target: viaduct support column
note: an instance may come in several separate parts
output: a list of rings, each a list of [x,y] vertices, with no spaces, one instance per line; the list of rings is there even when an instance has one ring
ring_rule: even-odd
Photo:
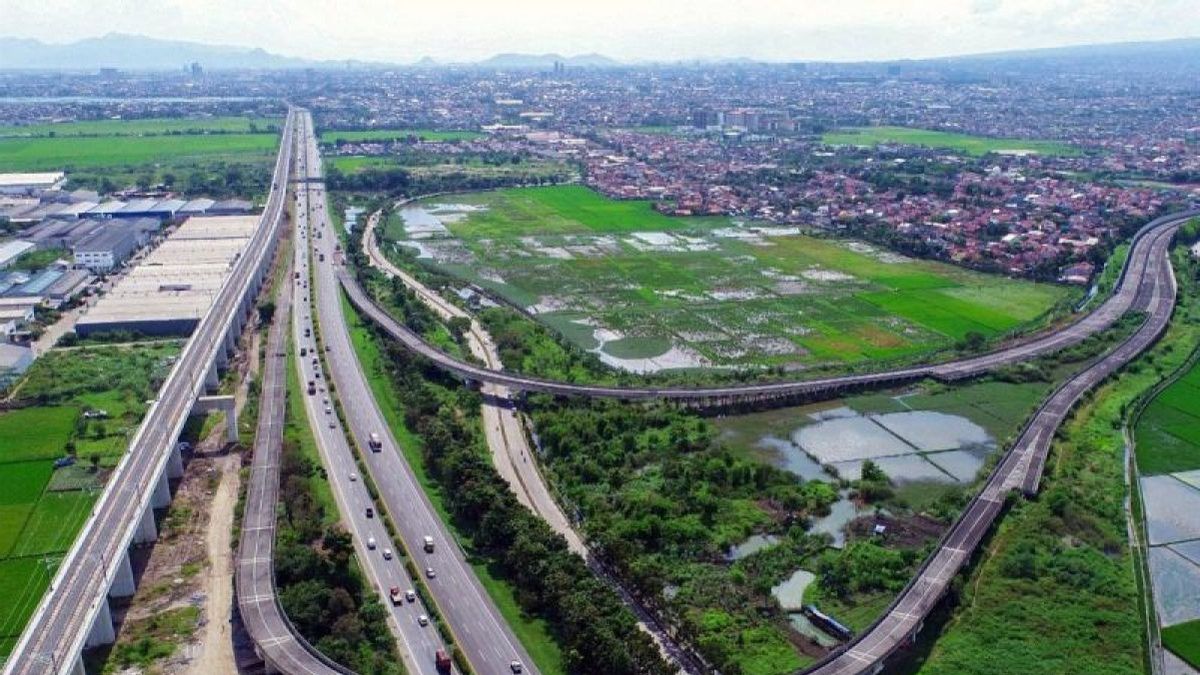
[[[150,506],[154,509],[162,509],[168,507],[171,501],[171,495],[168,477],[165,470],[156,482]]]
[[[172,446],[165,470],[168,478],[173,479],[177,479],[182,477],[184,472],[184,467],[182,459],[182,454],[178,442]]]
[[[139,524],[139,530],[134,534],[133,543],[138,544],[150,543],[156,541],[157,537],[157,529],[154,517],[153,509],[147,508],[144,513]]]
[[[86,647],[93,647],[103,645],[111,644],[115,642],[115,631],[107,599],[102,599],[99,610],[85,644]]]
[[[118,598],[130,597],[135,594],[136,586],[128,551],[122,554],[120,562],[118,564],[115,576],[109,591],[109,597]]]

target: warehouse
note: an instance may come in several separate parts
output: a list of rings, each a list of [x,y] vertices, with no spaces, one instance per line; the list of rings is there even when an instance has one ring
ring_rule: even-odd
[[[137,232],[130,227],[112,226],[93,233],[76,244],[73,250],[76,266],[83,267],[102,275],[112,270],[128,259],[137,248]]]
[[[37,192],[59,188],[65,180],[65,172],[30,173],[0,173],[0,194],[32,194]]]
[[[222,217],[192,217],[185,221],[156,248],[126,274],[108,294],[82,316],[76,326],[76,332],[81,336],[113,331],[130,331],[148,335],[187,335],[194,329],[227,279],[233,263],[242,253],[250,237],[258,226],[259,216],[226,216]]]
[[[35,245],[31,242],[19,240],[12,240],[0,244],[0,269],[4,269],[25,253],[34,249]]]

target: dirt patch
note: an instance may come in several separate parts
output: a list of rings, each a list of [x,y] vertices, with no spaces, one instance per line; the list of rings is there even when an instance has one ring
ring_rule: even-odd
[[[891,548],[912,549],[920,548],[929,542],[937,540],[948,526],[935,519],[922,515],[899,517],[876,514],[857,518],[846,525],[850,540],[872,539],[880,544]],[[882,533],[876,534],[876,526],[882,527]]]

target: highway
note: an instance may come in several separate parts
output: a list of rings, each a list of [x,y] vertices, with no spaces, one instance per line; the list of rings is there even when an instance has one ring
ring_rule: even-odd
[[[248,313],[253,296],[273,252],[284,210],[287,174],[291,164],[295,111],[290,111],[283,130],[270,193],[257,229],[176,361],[109,481],[102,495],[65,558],[5,666],[5,674],[40,675],[73,670],[96,617],[107,615],[108,593],[161,480],[184,423],[220,351],[226,349],[226,337]]]
[[[672,638],[659,622],[623,585],[621,580],[607,570],[590,552],[581,534],[576,530],[558,504],[542,474],[528,441],[522,418],[513,405],[498,405],[499,401],[511,400],[511,392],[503,385],[483,384],[482,391],[490,397],[481,406],[482,422],[494,465],[520,502],[545,521],[553,530],[564,538],[569,549],[580,556],[596,574],[613,588],[637,618],[637,625],[655,642],[663,656],[685,672],[702,672],[704,668],[696,657]],[[469,320],[469,326],[464,336],[473,355],[494,371],[502,370],[503,366],[492,338],[476,318],[391,263],[378,248],[375,231],[380,215],[378,211],[369,216],[362,238],[362,246],[369,262],[388,276],[398,278],[443,320],[458,318]]]
[[[807,380],[757,383],[710,387],[630,387],[576,384],[493,370],[457,359],[439,350],[408,329],[370,299],[350,272],[344,269],[337,270],[338,278],[355,306],[404,345],[444,369],[468,380],[502,386],[517,391],[529,391],[568,396],[604,397],[631,400],[654,399],[705,402],[733,401],[783,397],[810,397],[863,387],[896,385],[928,378],[951,381],[978,375],[1001,367],[1019,363],[1072,346],[1109,327],[1132,306],[1142,278],[1157,273],[1153,268],[1164,261],[1152,255],[1162,232],[1171,233],[1185,220],[1200,215],[1200,210],[1190,210],[1161,217],[1144,226],[1136,235],[1120,279],[1112,295],[1098,307],[1069,325],[1007,346],[987,354],[946,362],[871,373]]]
[[[287,327],[292,301],[292,283],[282,283],[275,297],[277,309],[268,332],[259,397],[259,408],[253,457],[246,495],[237,559],[235,582],[239,614],[260,655],[267,664],[283,673],[310,675],[330,675],[349,672],[330,661],[300,637],[288,620],[278,600],[274,578],[274,550],[280,477],[279,470],[286,402]]]
[[[304,183],[297,183],[294,261],[293,266],[298,278],[292,280],[297,298],[292,315],[293,342],[297,352],[296,366],[302,390],[313,381],[315,393],[311,396],[302,391],[306,414],[341,515],[342,524],[352,536],[359,563],[371,584],[378,590],[381,602],[390,614],[389,628],[397,640],[397,646],[407,672],[423,675],[436,675],[435,652],[446,647],[432,621],[423,627],[417,617],[431,615],[418,594],[414,600],[393,604],[388,593],[393,586],[404,592],[417,586],[409,576],[380,515],[367,516],[367,510],[376,508],[363,480],[359,479],[355,455],[334,407],[335,399],[340,397],[344,409],[352,405],[340,388],[336,395],[329,392],[329,372],[317,356],[319,345],[310,310],[310,252],[308,241],[313,234],[310,224],[322,222],[324,205],[323,192],[318,200],[309,200],[318,189]],[[314,142],[311,116],[304,112],[297,122],[301,149]],[[304,152],[299,159],[300,175],[309,179],[320,174],[311,172]],[[392,559],[384,559],[385,551],[392,551]]]
[[[488,675],[511,673],[510,664],[519,660],[525,673],[538,673],[535,665],[512,633],[466,561],[463,552],[444,525],[416,479],[375,400],[352,345],[341,303],[337,277],[339,253],[334,252],[338,239],[325,210],[325,187],[319,182],[304,183],[310,202],[310,237],[316,258],[314,274],[318,325],[330,376],[345,413],[346,422],[385,506],[418,569],[432,568],[434,577],[424,579],[441,615],[446,619],[457,644],[477,674]],[[305,149],[310,176],[320,176],[320,158],[315,140],[310,140]],[[367,451],[371,434],[379,434],[379,452]],[[424,552],[422,542],[426,536],[433,538],[434,553]]]

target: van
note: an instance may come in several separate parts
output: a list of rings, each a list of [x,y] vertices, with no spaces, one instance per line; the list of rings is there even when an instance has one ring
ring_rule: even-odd
[[[434,552],[434,542],[432,536],[425,536],[423,542],[424,540],[424,548],[425,552],[430,553]]]
[[[381,438],[378,433],[371,433],[369,437],[369,446],[374,452],[378,452],[381,450],[382,446]]]
[[[369,536],[367,540],[367,547],[371,550],[375,550],[377,546],[377,542],[373,536]]]

